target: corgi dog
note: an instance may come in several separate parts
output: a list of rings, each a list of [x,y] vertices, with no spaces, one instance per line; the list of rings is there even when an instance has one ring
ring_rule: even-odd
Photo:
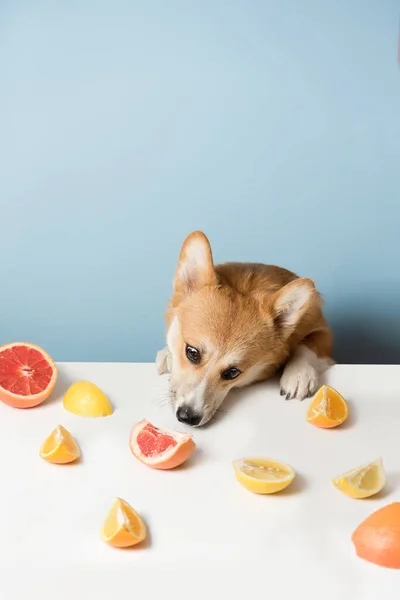
[[[262,264],[234,263],[214,265],[210,244],[203,232],[193,232],[186,239],[181,250],[173,285],[173,293],[166,312],[167,346],[157,354],[156,363],[159,374],[170,373],[170,390],[176,417],[181,422],[194,427],[201,426],[210,421],[230,390],[264,380],[281,371],[280,392],[287,400],[294,398],[301,400],[314,394],[319,386],[319,379],[322,372],[333,363],[332,356],[333,335],[322,313],[322,300],[312,280],[299,277],[286,269]]]

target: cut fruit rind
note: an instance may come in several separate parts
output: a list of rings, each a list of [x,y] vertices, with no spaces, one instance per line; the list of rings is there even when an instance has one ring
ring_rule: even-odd
[[[102,540],[112,546],[119,548],[124,548],[133,546],[143,541],[147,535],[146,527],[143,521],[137,512],[125,501],[117,497],[106,519],[102,529],[101,536]]]
[[[311,401],[308,408],[306,418],[308,422],[317,427],[322,428],[333,428],[339,426],[347,420],[348,416],[348,405],[340,393],[331,386],[323,385],[317,392]]]
[[[257,494],[272,494],[281,491],[290,485],[295,477],[295,471],[290,465],[268,458],[243,458],[233,462],[236,477],[240,484],[248,490]]]
[[[384,468],[382,458],[378,458],[374,462],[354,468],[331,480],[334,487],[349,497],[357,499],[362,499],[370,497],[380,492],[384,487],[386,483],[386,477]]]
[[[165,470],[174,468],[180,465],[188,459],[193,453],[195,449],[195,444],[191,435],[181,433],[167,429],[163,429],[156,427],[144,419],[135,425],[132,429],[130,437],[130,448],[135,457],[145,464],[153,468]]]
[[[51,395],[57,380],[57,367],[49,355],[39,346],[25,342],[15,342],[0,347],[0,399],[7,404],[16,408],[32,408],[44,402]]]
[[[40,457],[48,462],[56,464],[66,464],[76,461],[80,456],[80,450],[78,445],[73,437],[65,428],[60,425],[58,425],[43,443],[40,449]]]
[[[359,525],[352,535],[352,539],[357,555],[361,558],[382,567],[394,569],[400,569],[400,502],[395,502],[379,509],[370,515]]]

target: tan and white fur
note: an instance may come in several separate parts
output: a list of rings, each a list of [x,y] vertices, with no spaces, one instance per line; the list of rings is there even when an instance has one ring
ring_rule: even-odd
[[[193,232],[185,241],[181,250],[174,282],[173,294],[166,313],[167,331],[167,346],[158,353],[156,362],[159,373],[169,372],[171,393],[177,419],[192,426],[203,425],[211,419],[231,389],[267,379],[282,369],[280,382],[281,392],[287,399],[296,398],[301,400],[314,394],[318,387],[321,373],[332,363],[332,334],[322,313],[320,296],[311,280],[298,277],[286,269],[261,264],[233,263],[214,265],[209,241],[202,232]]]

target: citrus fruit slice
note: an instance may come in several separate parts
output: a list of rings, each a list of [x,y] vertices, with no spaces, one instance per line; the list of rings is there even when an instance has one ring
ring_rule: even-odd
[[[356,553],[359,557],[368,561],[387,568],[400,569],[400,502],[395,502],[380,509],[373,513],[362,522],[354,532],[352,536],[352,540],[355,547]]]
[[[111,404],[105,394],[94,384],[88,381],[79,381],[70,386],[65,395],[63,401],[64,408],[75,415],[89,417],[102,417],[111,415],[113,411]]]
[[[324,428],[333,428],[343,423],[348,417],[348,407],[346,402],[342,396],[337,391],[331,387],[324,385],[319,389],[310,403],[308,408],[306,417],[308,422],[317,427]]]
[[[245,458],[234,461],[233,465],[237,479],[241,485],[251,492],[259,494],[271,494],[282,490],[289,486],[295,477],[295,471],[291,466],[268,458]]]
[[[382,459],[380,458],[369,464],[360,466],[346,472],[332,480],[333,485],[347,496],[358,499],[367,498],[381,491],[386,483],[386,479]]]
[[[57,378],[57,368],[50,356],[41,348],[32,344],[18,342],[5,345],[0,347],[0,400],[11,406],[18,408],[29,408],[39,405],[49,397],[55,385]]]
[[[65,428],[59,425],[56,428],[44,442],[40,449],[40,457],[49,462],[56,464],[65,464],[70,463],[76,460],[80,457],[80,449],[73,437]]]
[[[112,546],[119,548],[129,547],[137,544],[144,540],[147,534],[145,525],[142,519],[128,503],[117,497],[106,519],[102,529],[101,536],[102,540]]]
[[[130,437],[130,448],[135,457],[149,466],[158,469],[171,469],[180,465],[188,459],[194,451],[195,445],[191,435],[176,432],[171,430],[161,429],[154,426],[145,419],[133,426]]]

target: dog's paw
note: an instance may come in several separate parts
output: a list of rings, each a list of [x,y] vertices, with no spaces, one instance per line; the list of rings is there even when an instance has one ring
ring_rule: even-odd
[[[171,360],[172,358],[167,346],[157,353],[156,360],[156,366],[157,370],[160,375],[172,372],[171,371]]]
[[[302,400],[311,396],[317,391],[319,382],[319,373],[310,363],[291,360],[286,366],[282,375],[280,382],[282,396],[286,396],[286,400],[295,398]]]

